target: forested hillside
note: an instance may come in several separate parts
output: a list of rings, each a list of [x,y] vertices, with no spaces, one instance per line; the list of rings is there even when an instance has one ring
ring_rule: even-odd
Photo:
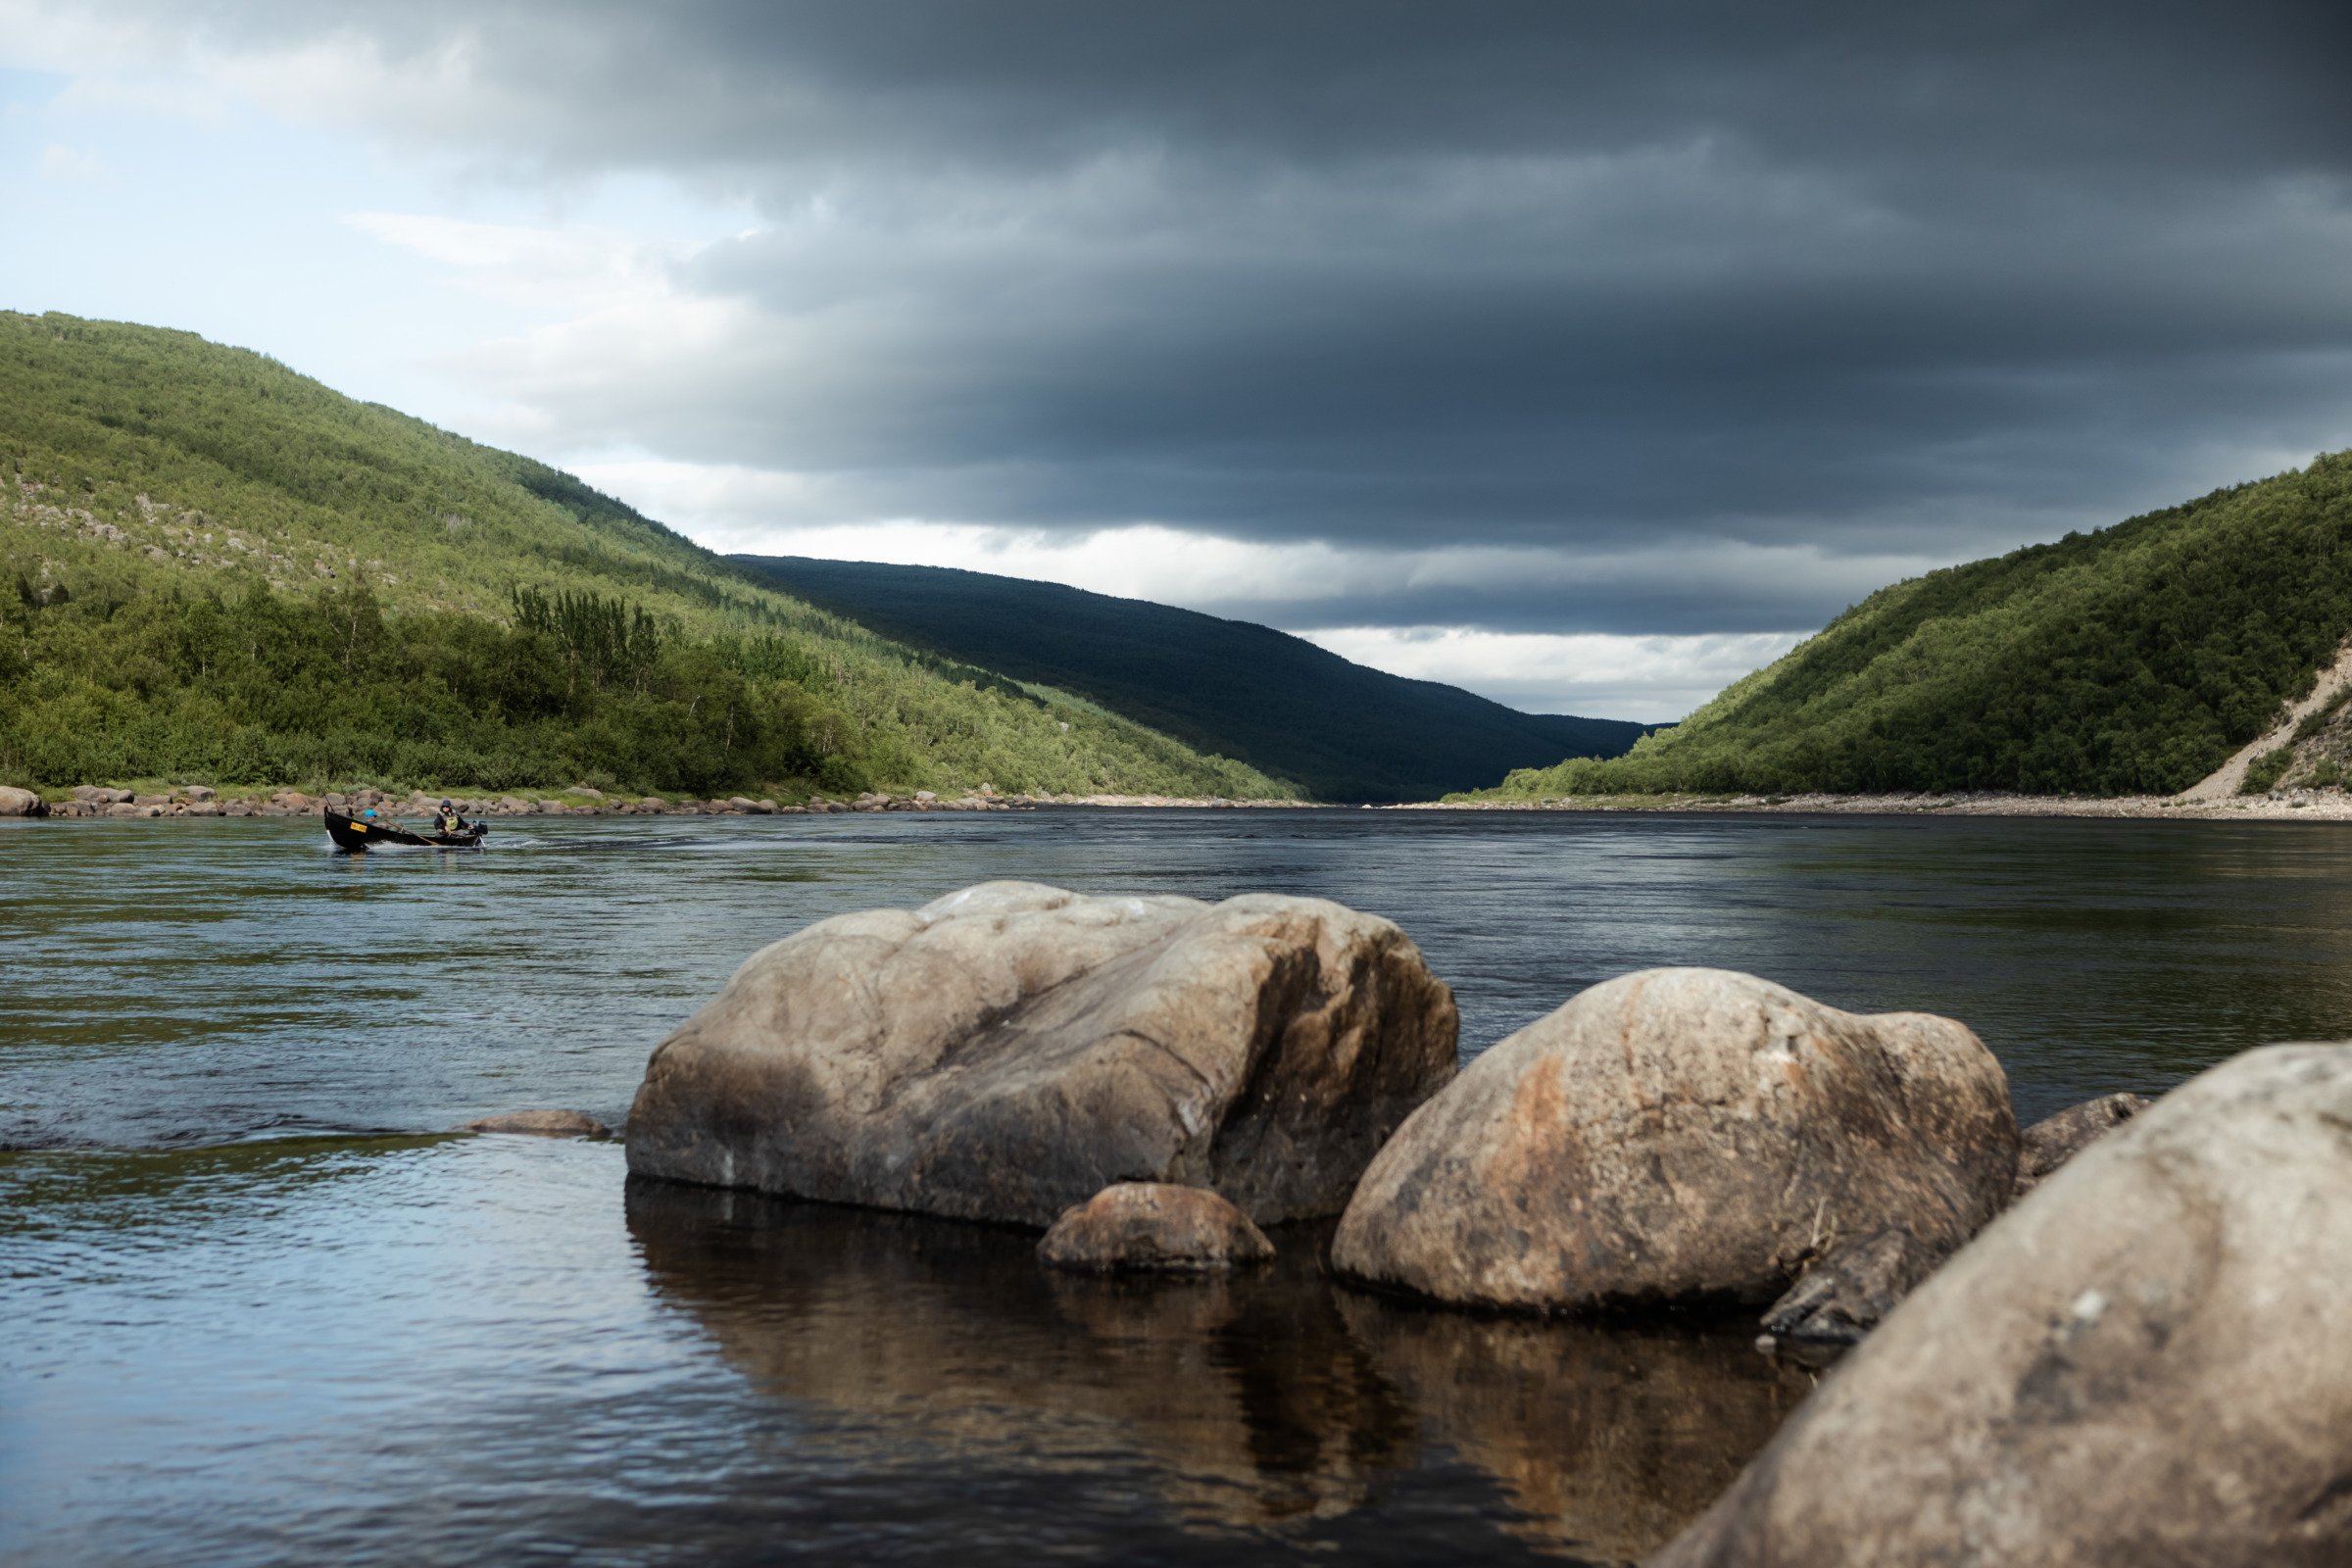
[[[2202,778],[2260,733],[2352,634],[2352,453],[2336,453],[2296,470],[2091,532],[1909,580],[1878,592],[1774,664],[1737,683],[1675,729],[1644,739],[1622,759],[1573,760],[1514,774],[1493,796],[1531,799],[1593,793],[1974,790],[2106,794],[2176,792]]]
[[[571,785],[683,791],[964,787],[1248,796],[1290,793],[1272,779],[1085,705],[903,647],[781,593],[568,475],[340,395],[262,356],[158,328],[0,312],[0,780],[39,786],[142,778],[258,784],[336,781],[502,789]]]
[[[1631,722],[1525,713],[1445,684],[1405,679],[1353,663],[1305,640],[1264,626],[1052,584],[957,569],[782,558],[738,557],[789,591],[893,637],[951,659],[980,660],[1008,675],[1080,694],[1128,718],[1296,782],[1317,800],[1385,802],[1419,800],[1494,782],[1513,769],[1574,753],[1613,757],[1648,727]]]

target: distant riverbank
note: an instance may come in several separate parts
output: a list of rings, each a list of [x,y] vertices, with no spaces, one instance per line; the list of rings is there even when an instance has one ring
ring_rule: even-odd
[[[2352,820],[2352,797],[2339,790],[2295,789],[2251,796],[2199,800],[2160,796],[2091,797],[2035,796],[1993,792],[1937,794],[1651,795],[1570,796],[1549,799],[1455,801],[1416,804],[1387,809],[1466,811],[1740,812],[1876,815],[1944,814],[1982,816],[2240,820],[2259,819]]]
[[[313,815],[324,808],[426,815],[446,797],[468,818],[574,815],[769,815],[993,811],[1059,808],[1236,809],[1350,809],[1350,806],[1307,801],[1110,794],[1000,793],[987,786],[960,795],[865,793],[846,800],[816,796],[799,804],[739,796],[722,799],[611,796],[590,788],[447,797],[420,790],[399,795],[367,787],[313,793],[296,790],[218,790],[200,785],[146,787],[84,786],[42,803],[52,818]],[[2352,793],[2297,788],[2251,796],[2194,800],[2181,797],[2053,797],[1992,792],[1944,794],[1644,795],[1575,796],[1537,800],[1458,800],[1360,808],[1391,811],[1837,814],[2228,820],[2352,820]],[[39,814],[0,808],[0,814]]]
[[[869,791],[848,800],[813,796],[803,804],[738,796],[721,799],[612,796],[592,787],[489,795],[439,794],[418,790],[400,795],[368,786],[312,793],[290,789],[219,790],[211,786],[151,784],[148,788],[85,785],[40,803],[40,810],[24,808],[36,798],[24,791],[7,792],[14,800],[0,800],[0,815],[128,818],[309,815],[326,808],[357,812],[372,809],[389,815],[429,813],[446,798],[467,818],[559,815],[760,815],[907,811],[993,811],[1053,807],[1248,808],[1305,807],[1307,802],[1144,795],[1000,794],[989,784],[954,797],[925,790],[903,795]]]

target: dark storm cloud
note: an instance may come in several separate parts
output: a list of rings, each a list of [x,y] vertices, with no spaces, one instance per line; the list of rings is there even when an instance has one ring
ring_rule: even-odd
[[[1741,629],[1811,624],[1857,596],[1841,561],[1960,559],[2189,495],[2352,437],[2352,7],[1427,4],[845,3],[416,10],[322,24],[311,8],[216,13],[220,39],[365,41],[391,77],[422,84],[356,108],[383,131],[438,142],[484,166],[544,176],[649,170],[752,198],[768,223],[695,260],[679,285],[742,302],[754,326],[678,376],[630,385],[561,374],[514,386],[578,439],[823,475],[848,513],[1079,529],[1122,520],[1374,549],[1491,545],[1648,557],[1605,583],[1411,588],[1297,612],[1547,629]],[[1735,570],[1727,546],[1814,546],[1828,563],[1785,575]]]

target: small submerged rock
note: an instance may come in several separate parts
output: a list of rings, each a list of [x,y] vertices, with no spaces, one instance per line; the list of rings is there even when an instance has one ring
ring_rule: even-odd
[[[2033,1125],[2023,1133],[2014,1187],[2015,1197],[2022,1198],[2089,1145],[2148,1109],[2155,1102],[2137,1094],[2118,1093],[2071,1106]]]
[[[1761,1325],[1768,1348],[1777,1341],[1815,1347],[1840,1347],[1858,1343],[1949,1254],[1950,1247],[1925,1244],[1906,1224],[1893,1223],[1834,1249],[1812,1265],[1788,1293],[1765,1311]]]
[[[514,1134],[565,1138],[611,1138],[611,1129],[600,1120],[582,1111],[566,1109],[530,1109],[484,1117],[465,1123],[461,1130],[477,1133]]]
[[[1333,1264],[1344,1276],[1453,1304],[1550,1311],[1707,1301],[1769,1302],[1845,1242],[1903,1227],[1902,1273],[1914,1274],[1967,1240],[2007,1201],[2018,1140],[2005,1078],[1995,1058],[1962,1023],[1926,1014],[1850,1015],[1750,975],[1711,969],[1658,969],[1596,985],[1489,1051],[1407,1121],[1368,1169],[1334,1238]]]
[[[1115,1184],[1060,1216],[1040,1243],[1037,1254],[1047,1266],[1083,1271],[1212,1272],[1268,1262],[1276,1255],[1273,1245],[1250,1219],[1216,1193],[1200,1188],[1140,1182]]]

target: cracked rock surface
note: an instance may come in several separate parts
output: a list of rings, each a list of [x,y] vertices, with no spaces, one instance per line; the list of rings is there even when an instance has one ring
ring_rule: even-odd
[[[2312,1568],[2352,1562],[2352,1360],[2345,1331],[2352,1263],[2352,1046],[2279,1046],[2247,1053],[2188,1082],[2082,1151],[1929,1278],[1837,1367],[1710,1510],[1652,1562],[1652,1568],[1982,1568],[2028,1563],[2100,1567]]]
[[[1259,1224],[1338,1213],[1371,1156],[1404,1117],[1452,1076],[1458,1022],[1451,994],[1396,925],[1326,901],[1254,894],[1213,905],[1176,897],[1087,897],[1036,884],[1000,881],[966,889],[914,910],[874,910],[829,918],[754,955],[718,995],[655,1051],[626,1126],[632,1173],[842,1202],[1043,1228],[1114,1182],[1148,1181],[1212,1189]]]
[[[1949,1252],[2000,1210],[2010,1192],[2019,1137],[1999,1063],[1964,1024],[1928,1014],[1850,1015],[1753,976],[1709,968],[1642,971],[1594,987],[1490,1050],[1407,1121],[1368,1170],[1334,1238],[1334,1267],[1355,1280],[1451,1303],[1540,1311],[1597,1309],[1710,1300],[1761,1304],[1780,1297],[1809,1265],[1849,1242],[1898,1224],[1932,1256]]]

